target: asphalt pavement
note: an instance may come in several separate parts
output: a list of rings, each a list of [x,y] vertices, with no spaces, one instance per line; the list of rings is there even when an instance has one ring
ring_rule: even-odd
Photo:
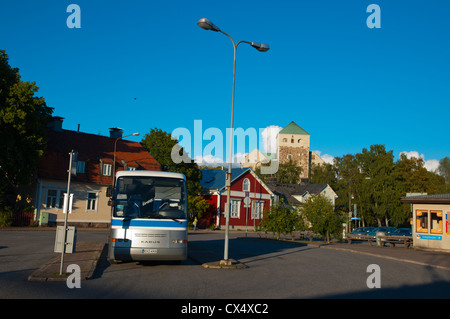
[[[383,258],[437,268],[450,271],[450,252],[433,251],[399,247],[385,247],[371,246],[366,243],[352,243],[354,244],[340,243],[325,244],[318,242],[299,241],[284,239],[287,241],[318,248],[339,250],[353,253],[369,255]],[[91,279],[93,275],[100,259],[106,257],[107,244],[103,242],[78,242],[74,253],[64,255],[63,271],[71,264],[77,264],[80,268],[81,280]],[[215,268],[238,269],[247,268],[247,266],[237,260],[233,260],[228,264],[221,264],[220,261],[222,256],[208,249],[208,241],[201,242],[189,243],[188,252],[189,258],[206,268]],[[69,274],[60,275],[61,255],[57,255],[31,274],[28,279],[30,281],[66,281]],[[260,240],[275,240],[273,239],[261,238]],[[201,230],[197,232],[210,232]]]

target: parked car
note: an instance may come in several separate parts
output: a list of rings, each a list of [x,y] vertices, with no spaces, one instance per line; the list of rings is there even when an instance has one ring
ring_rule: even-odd
[[[398,229],[391,233],[390,232],[390,236],[406,236],[410,237],[412,236],[412,232],[411,228],[398,228]]]
[[[382,226],[374,229],[367,234],[370,236],[372,236],[373,240],[376,240],[377,233],[382,232],[383,234],[384,232],[386,236],[388,236],[398,228],[395,227]]]
[[[357,235],[366,235],[375,228],[373,227],[358,227],[348,234]]]

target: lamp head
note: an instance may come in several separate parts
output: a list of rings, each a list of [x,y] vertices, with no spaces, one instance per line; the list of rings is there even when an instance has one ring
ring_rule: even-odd
[[[214,31],[216,32],[220,31],[220,28],[219,28],[210,21],[210,20],[206,18],[202,18],[198,20],[197,25],[203,29],[208,30]]]
[[[258,50],[258,51],[262,52],[266,52],[270,49],[268,44],[261,43],[251,42],[251,46]]]

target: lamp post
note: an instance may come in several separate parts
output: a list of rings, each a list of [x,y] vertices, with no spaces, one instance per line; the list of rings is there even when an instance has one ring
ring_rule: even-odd
[[[241,43],[245,43],[249,44],[256,49],[261,52],[265,52],[269,50],[269,46],[268,44],[253,42],[244,41],[242,40],[236,43],[231,36],[223,31],[218,27],[212,23],[209,19],[205,18],[198,19],[197,25],[203,29],[222,33],[230,38],[233,45],[234,51],[233,74],[232,95],[231,114],[230,135],[229,158],[228,172],[226,178],[225,185],[227,188],[227,200],[225,212],[226,216],[225,241],[224,246],[224,259],[222,263],[226,264],[230,264],[228,256],[228,248],[229,226],[229,222],[231,207],[231,201],[230,197],[231,191],[231,172],[232,164],[233,142],[233,122],[234,108],[235,86],[236,62],[236,56],[237,46]]]
[[[115,186],[115,168],[116,152],[116,148],[118,140],[122,139],[126,137],[133,136],[138,136],[141,134],[137,132],[134,133],[129,135],[119,137],[115,139],[114,147],[114,151],[113,168],[113,180],[112,184],[114,188]]]

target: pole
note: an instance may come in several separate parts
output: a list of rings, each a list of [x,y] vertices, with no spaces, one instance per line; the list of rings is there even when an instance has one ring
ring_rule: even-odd
[[[227,209],[225,209],[226,215],[225,241],[224,246],[224,259],[225,263],[228,263],[229,255],[228,257],[229,243],[228,245],[229,239],[229,223],[231,208],[231,176],[232,164],[233,142],[233,122],[234,110],[235,88],[236,61],[236,54],[237,46],[234,41],[229,35],[222,31],[221,32],[228,36],[231,40],[233,45],[234,50],[233,73],[232,96],[231,114],[230,133],[229,161],[227,177],[226,183],[227,191]]]
[[[67,191],[66,195],[64,199],[65,203],[64,205],[65,209],[64,211],[65,215],[64,224],[64,239],[62,243],[61,258],[60,271],[60,275],[62,275],[63,271],[64,256],[65,252],[67,236],[67,224],[69,208],[70,186],[72,170],[72,160],[74,151],[73,150],[69,153],[70,155],[68,174],[68,178]]]

